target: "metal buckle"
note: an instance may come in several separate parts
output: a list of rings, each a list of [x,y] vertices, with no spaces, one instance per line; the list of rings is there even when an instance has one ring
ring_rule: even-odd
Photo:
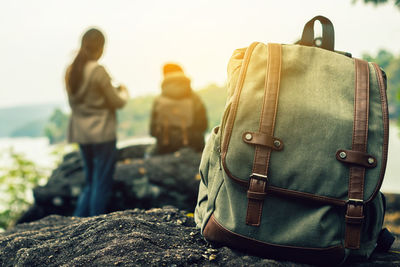
[[[249,178],[255,178],[253,179],[263,180],[267,181],[268,179],[269,178],[265,175],[254,173],[252,173]]]
[[[360,205],[360,206],[364,205],[364,201],[361,199],[348,199],[346,202],[347,205],[350,205],[348,204],[356,206]]]

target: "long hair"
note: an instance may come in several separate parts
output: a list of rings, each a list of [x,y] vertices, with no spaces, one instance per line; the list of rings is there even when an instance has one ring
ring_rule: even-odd
[[[101,56],[105,41],[105,37],[100,30],[93,28],[90,29],[83,35],[80,49],[72,64],[71,65],[69,75],[67,82],[70,93],[73,94],[78,90],[81,85],[83,78],[83,73],[84,67],[89,60],[97,60]]]

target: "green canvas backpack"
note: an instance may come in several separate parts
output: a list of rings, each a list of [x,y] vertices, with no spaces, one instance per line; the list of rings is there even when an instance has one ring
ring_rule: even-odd
[[[155,123],[156,125],[156,134],[159,138],[160,146],[171,146],[172,142],[176,147],[188,146],[189,142],[189,128],[193,125],[194,111],[194,105],[192,97],[189,97],[181,99],[175,99],[164,96],[157,97],[157,104],[155,105],[155,109],[157,116]]]
[[[386,76],[378,65],[354,58],[348,54],[334,51],[334,31],[332,23],[326,17],[318,16],[308,22],[304,28],[302,38],[298,44],[290,45],[254,43],[247,48],[236,50],[228,63],[228,97],[221,125],[214,128],[204,150],[200,166],[201,181],[195,215],[195,220],[206,240],[241,249],[262,256],[318,264],[341,264],[350,256],[354,258],[368,258],[375,248],[382,229],[384,210],[383,195],[379,192],[385,172],[388,147],[388,111],[386,93]],[[314,43],[314,23],[317,19],[322,25],[322,39],[319,48]]]

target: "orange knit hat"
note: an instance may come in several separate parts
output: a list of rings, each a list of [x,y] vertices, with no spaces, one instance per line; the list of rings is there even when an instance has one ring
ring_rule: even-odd
[[[170,63],[168,63],[163,66],[163,71],[164,77],[167,73],[174,72],[183,72],[182,66],[181,68],[178,64]]]

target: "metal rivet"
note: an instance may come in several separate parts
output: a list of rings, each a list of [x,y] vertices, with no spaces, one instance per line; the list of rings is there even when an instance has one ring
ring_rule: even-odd
[[[281,142],[278,140],[274,140],[273,144],[274,144],[275,147],[279,148],[281,146]]]
[[[339,157],[343,159],[345,159],[347,156],[346,152],[343,151],[339,153]]]
[[[252,135],[251,133],[247,133],[245,136],[245,139],[249,141],[251,140],[253,136]]]
[[[374,164],[375,160],[374,158],[370,157],[368,159],[368,163],[370,164]]]

